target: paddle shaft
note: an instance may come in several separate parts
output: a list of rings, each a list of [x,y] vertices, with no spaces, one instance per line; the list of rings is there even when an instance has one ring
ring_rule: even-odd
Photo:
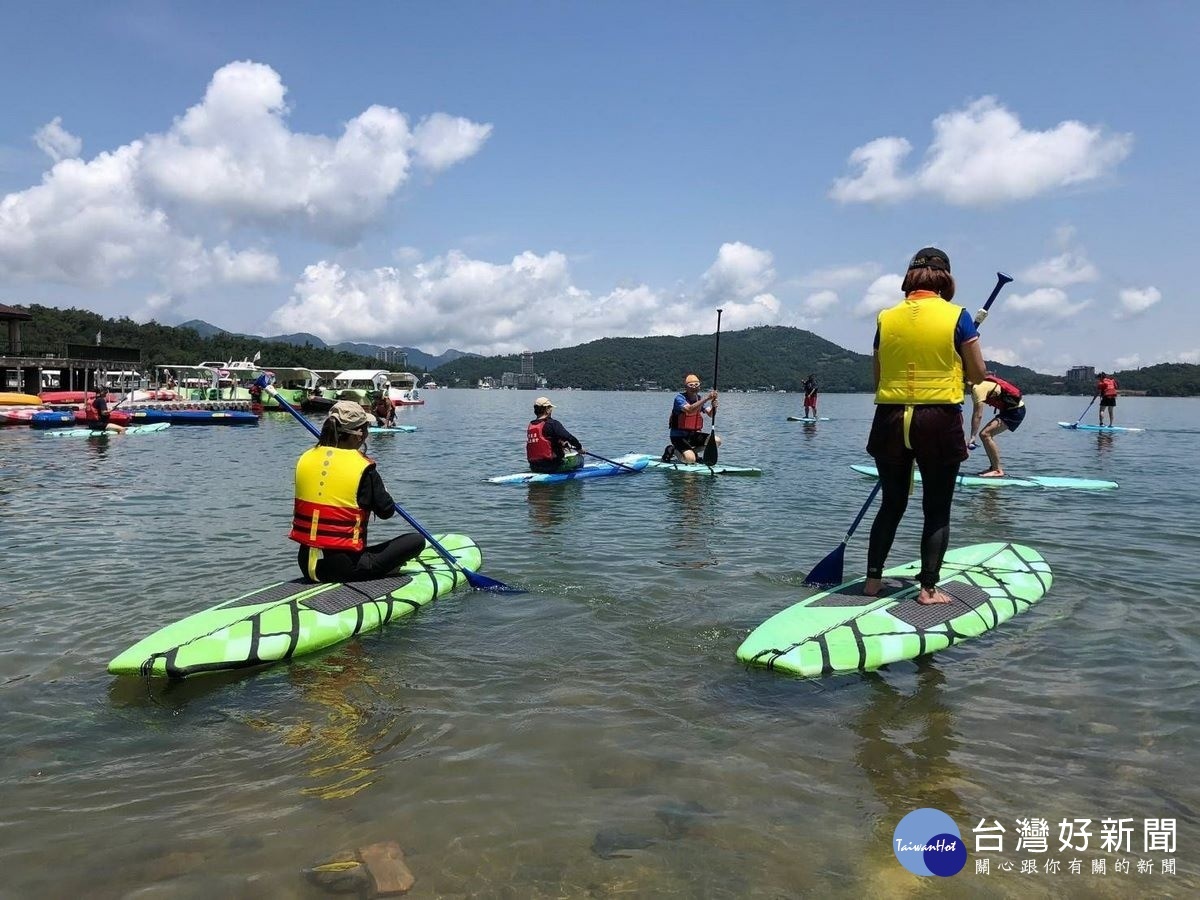
[[[1079,424],[1095,402],[1096,396],[1094,395],[1088,405],[1078,419],[1075,425]]]
[[[520,589],[512,588],[496,580],[472,571],[465,567],[418,522],[399,505],[394,503],[394,510],[412,526],[447,563],[463,572],[469,584],[478,589],[517,593],[523,593]],[[273,385],[263,384],[263,389],[271,396],[288,412],[308,429],[319,441],[321,433],[313,424],[280,395]]]
[[[640,471],[629,466],[616,461],[585,450],[584,454],[609,464],[626,470],[633,473],[637,473]]]
[[[704,464],[711,466],[718,462],[718,449],[715,431],[716,402],[715,399],[710,410],[710,431],[704,447],[702,458]],[[715,340],[714,365],[713,381],[711,390],[715,393],[717,389],[719,368],[719,349],[722,309],[718,308],[717,312],[718,316]]]

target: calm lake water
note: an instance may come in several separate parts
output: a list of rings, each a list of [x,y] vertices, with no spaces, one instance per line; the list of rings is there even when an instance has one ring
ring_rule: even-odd
[[[3,534],[0,816],[3,897],[318,897],[301,871],[342,849],[395,839],[417,879],[410,897],[755,896],[1196,896],[1200,837],[1200,691],[1197,470],[1200,400],[1121,399],[1117,422],[1154,430],[1114,435],[1064,431],[1088,399],[1031,397],[1024,428],[999,440],[1008,471],[1115,479],[1119,491],[959,490],[951,546],[1008,538],[1036,546],[1054,566],[1054,588],[1038,606],[977,641],[875,674],[806,681],[740,666],[733,651],[753,626],[810,593],[801,579],[842,537],[871,486],[847,467],[863,461],[872,403],[867,395],[822,395],[819,425],[785,422],[802,407],[800,395],[726,395],[718,417],[722,461],[762,466],[762,478],[693,478],[659,472],[554,486],[490,486],[482,478],[521,470],[530,392],[433,391],[425,408],[399,411],[419,432],[372,438],[370,448],[393,495],[432,532],[465,531],[484,548],[483,573],[529,590],[519,597],[460,591],[393,627],[288,665],[164,686],[106,675],[106,661],[153,629],[253,587],[296,574],[288,531],[293,461],[312,439],[287,416],[265,417],[258,428],[184,428],[112,441],[54,440],[22,428],[0,432],[0,528]],[[552,392],[560,419],[597,453],[662,452],[671,394]],[[962,873],[948,880],[910,876],[890,851],[896,821],[925,805],[948,812],[973,853]],[[1176,819],[1177,851],[1142,853],[1145,818]],[[1049,821],[1048,853],[1016,852],[1016,819]],[[1100,819],[1132,818],[1131,852],[1100,852]],[[1056,853],[1061,819],[1093,819],[1088,850]],[[1006,828],[1004,852],[975,853],[971,831],[983,818]],[[915,559],[921,518],[915,508],[901,527],[891,563]],[[847,575],[864,567],[869,516],[847,550]],[[373,526],[378,537],[406,527],[399,518]],[[1061,860],[1061,874],[1042,872],[1046,858]],[[1036,859],[1039,874],[1020,874],[1023,859]],[[1162,858],[1176,859],[1177,874],[1161,874]],[[969,470],[987,466],[980,449]]]

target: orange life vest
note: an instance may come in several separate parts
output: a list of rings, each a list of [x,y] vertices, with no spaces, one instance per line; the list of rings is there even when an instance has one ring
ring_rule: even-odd
[[[673,408],[669,421],[669,428],[673,430],[680,430],[694,432],[700,432],[704,430],[702,406],[690,414]],[[682,396],[686,403],[692,403],[684,392],[677,396]]]
[[[1115,398],[1118,393],[1118,386],[1116,380],[1111,377],[1106,377],[1097,381],[1097,391],[1105,398]]]
[[[326,446],[317,446],[302,455],[296,465],[293,523],[289,538],[308,547],[329,550],[361,551],[365,548],[369,512],[358,506],[357,493],[362,474],[375,463],[357,450],[342,449]]]

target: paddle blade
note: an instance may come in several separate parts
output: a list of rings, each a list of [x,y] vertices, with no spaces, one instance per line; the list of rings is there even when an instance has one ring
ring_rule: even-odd
[[[705,465],[712,466],[718,462],[718,448],[715,433],[710,433],[705,445],[702,458]]]
[[[513,594],[520,594],[527,593],[526,590],[510,586],[477,572],[463,568],[462,571],[473,589],[496,593]]]
[[[840,584],[844,581],[844,557],[847,543],[843,542],[812,569],[804,579],[804,584],[812,586],[828,586]]]

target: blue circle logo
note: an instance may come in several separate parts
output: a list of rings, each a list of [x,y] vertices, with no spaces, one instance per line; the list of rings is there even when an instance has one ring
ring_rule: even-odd
[[[906,815],[896,826],[893,837],[893,852],[900,863],[908,870],[919,876],[932,876],[947,877],[957,874],[966,864],[967,850],[958,828],[952,818],[936,808],[920,808]]]

